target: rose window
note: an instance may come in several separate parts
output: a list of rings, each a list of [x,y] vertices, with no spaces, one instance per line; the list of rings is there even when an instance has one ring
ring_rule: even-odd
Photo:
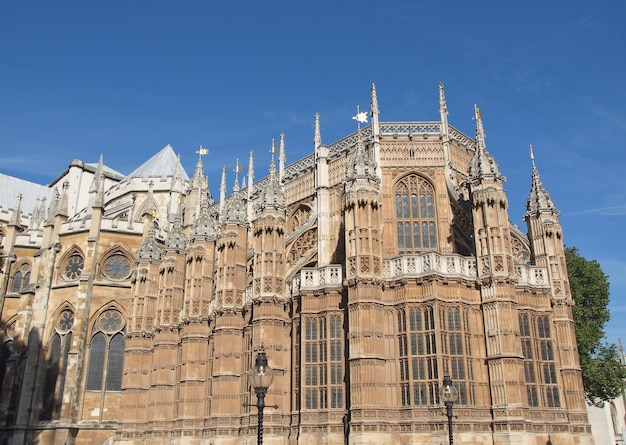
[[[120,254],[115,254],[110,257],[105,261],[104,268],[104,275],[108,278],[112,280],[122,280],[126,279],[130,276],[131,268],[130,262],[124,255]]]
[[[120,313],[117,310],[111,309],[102,313],[98,321],[98,326],[101,331],[108,333],[112,333],[121,330],[123,324],[123,320]]]
[[[65,275],[67,279],[74,280],[78,279],[81,275],[84,267],[84,260],[82,256],[78,254],[73,254],[68,260],[65,267]]]
[[[71,310],[67,309],[62,311],[58,318],[56,323],[56,327],[59,333],[63,334],[69,332],[73,326],[74,318],[74,314]]]

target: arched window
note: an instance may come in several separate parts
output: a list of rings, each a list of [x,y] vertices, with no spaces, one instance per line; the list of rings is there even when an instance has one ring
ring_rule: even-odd
[[[437,248],[436,226],[436,214],[434,200],[434,190],[431,184],[424,178],[414,174],[405,177],[397,183],[395,190],[397,234],[398,249],[400,253],[407,253],[433,250]]]
[[[67,258],[63,264],[62,268],[63,274],[64,279],[71,281],[78,280],[82,273],[84,266],[84,260],[83,256],[79,252],[75,252]]]
[[[40,420],[48,420],[59,419],[66,375],[67,363],[72,337],[72,328],[74,321],[74,314],[72,310],[68,309],[63,309],[56,318],[55,327],[55,332],[52,337],[50,342],[46,372],[45,376],[44,393]]]
[[[11,291],[13,293],[18,293],[22,291],[29,283],[30,279],[30,266],[28,263],[24,263],[18,266],[12,280]]]
[[[121,313],[116,308],[110,308],[100,314],[94,326],[92,334],[87,375],[86,390],[95,391],[120,391],[121,389],[125,345],[124,332],[125,322]]]

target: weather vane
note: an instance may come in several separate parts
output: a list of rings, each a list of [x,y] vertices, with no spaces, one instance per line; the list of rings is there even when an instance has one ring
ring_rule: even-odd
[[[208,148],[206,148],[201,145],[200,145],[199,149],[195,152],[200,155],[199,156],[201,159],[203,155],[207,155],[208,153]]]
[[[363,123],[367,123],[367,112],[361,112],[359,107],[357,104],[357,113],[356,115],[352,117],[352,119],[357,121],[357,128],[360,129],[360,124]]]

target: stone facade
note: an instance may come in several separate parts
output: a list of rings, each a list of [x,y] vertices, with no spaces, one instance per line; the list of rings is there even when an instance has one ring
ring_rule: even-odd
[[[322,144],[320,117],[315,119],[314,154],[287,166],[283,134],[266,177],[255,183],[252,152],[246,178],[240,182],[239,165],[230,195],[224,168],[219,200],[212,199],[203,170],[201,149],[195,173],[189,179],[169,145],[127,177],[98,164],[90,166],[76,161],[53,183],[51,205],[21,210],[21,198],[0,214],[3,255],[2,296],[3,360],[0,401],[1,443],[234,445],[255,444],[257,432],[256,396],[247,376],[262,346],[276,377],[265,398],[264,437],[265,444],[404,445],[448,443],[447,421],[439,392],[444,373],[449,373],[460,394],[454,409],[454,437],[457,443],[503,445],[592,445],[575,338],[561,227],[553,201],[543,187],[533,160],[531,192],[526,205],[527,234],[510,223],[504,179],[486,146],[481,114],[476,108],[476,136],[471,139],[448,124],[444,89],[440,84],[440,120],[435,122],[380,122],[376,89],[372,85],[370,123],[331,145]]]

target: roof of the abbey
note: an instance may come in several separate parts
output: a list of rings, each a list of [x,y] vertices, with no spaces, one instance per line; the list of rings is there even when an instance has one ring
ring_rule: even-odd
[[[133,178],[144,178],[144,179],[157,177],[164,178],[170,177],[175,175],[177,168],[179,168],[180,179],[189,180],[190,178],[180,163],[178,156],[175,153],[172,147],[168,144],[157,153],[127,176],[123,181],[127,181]]]

